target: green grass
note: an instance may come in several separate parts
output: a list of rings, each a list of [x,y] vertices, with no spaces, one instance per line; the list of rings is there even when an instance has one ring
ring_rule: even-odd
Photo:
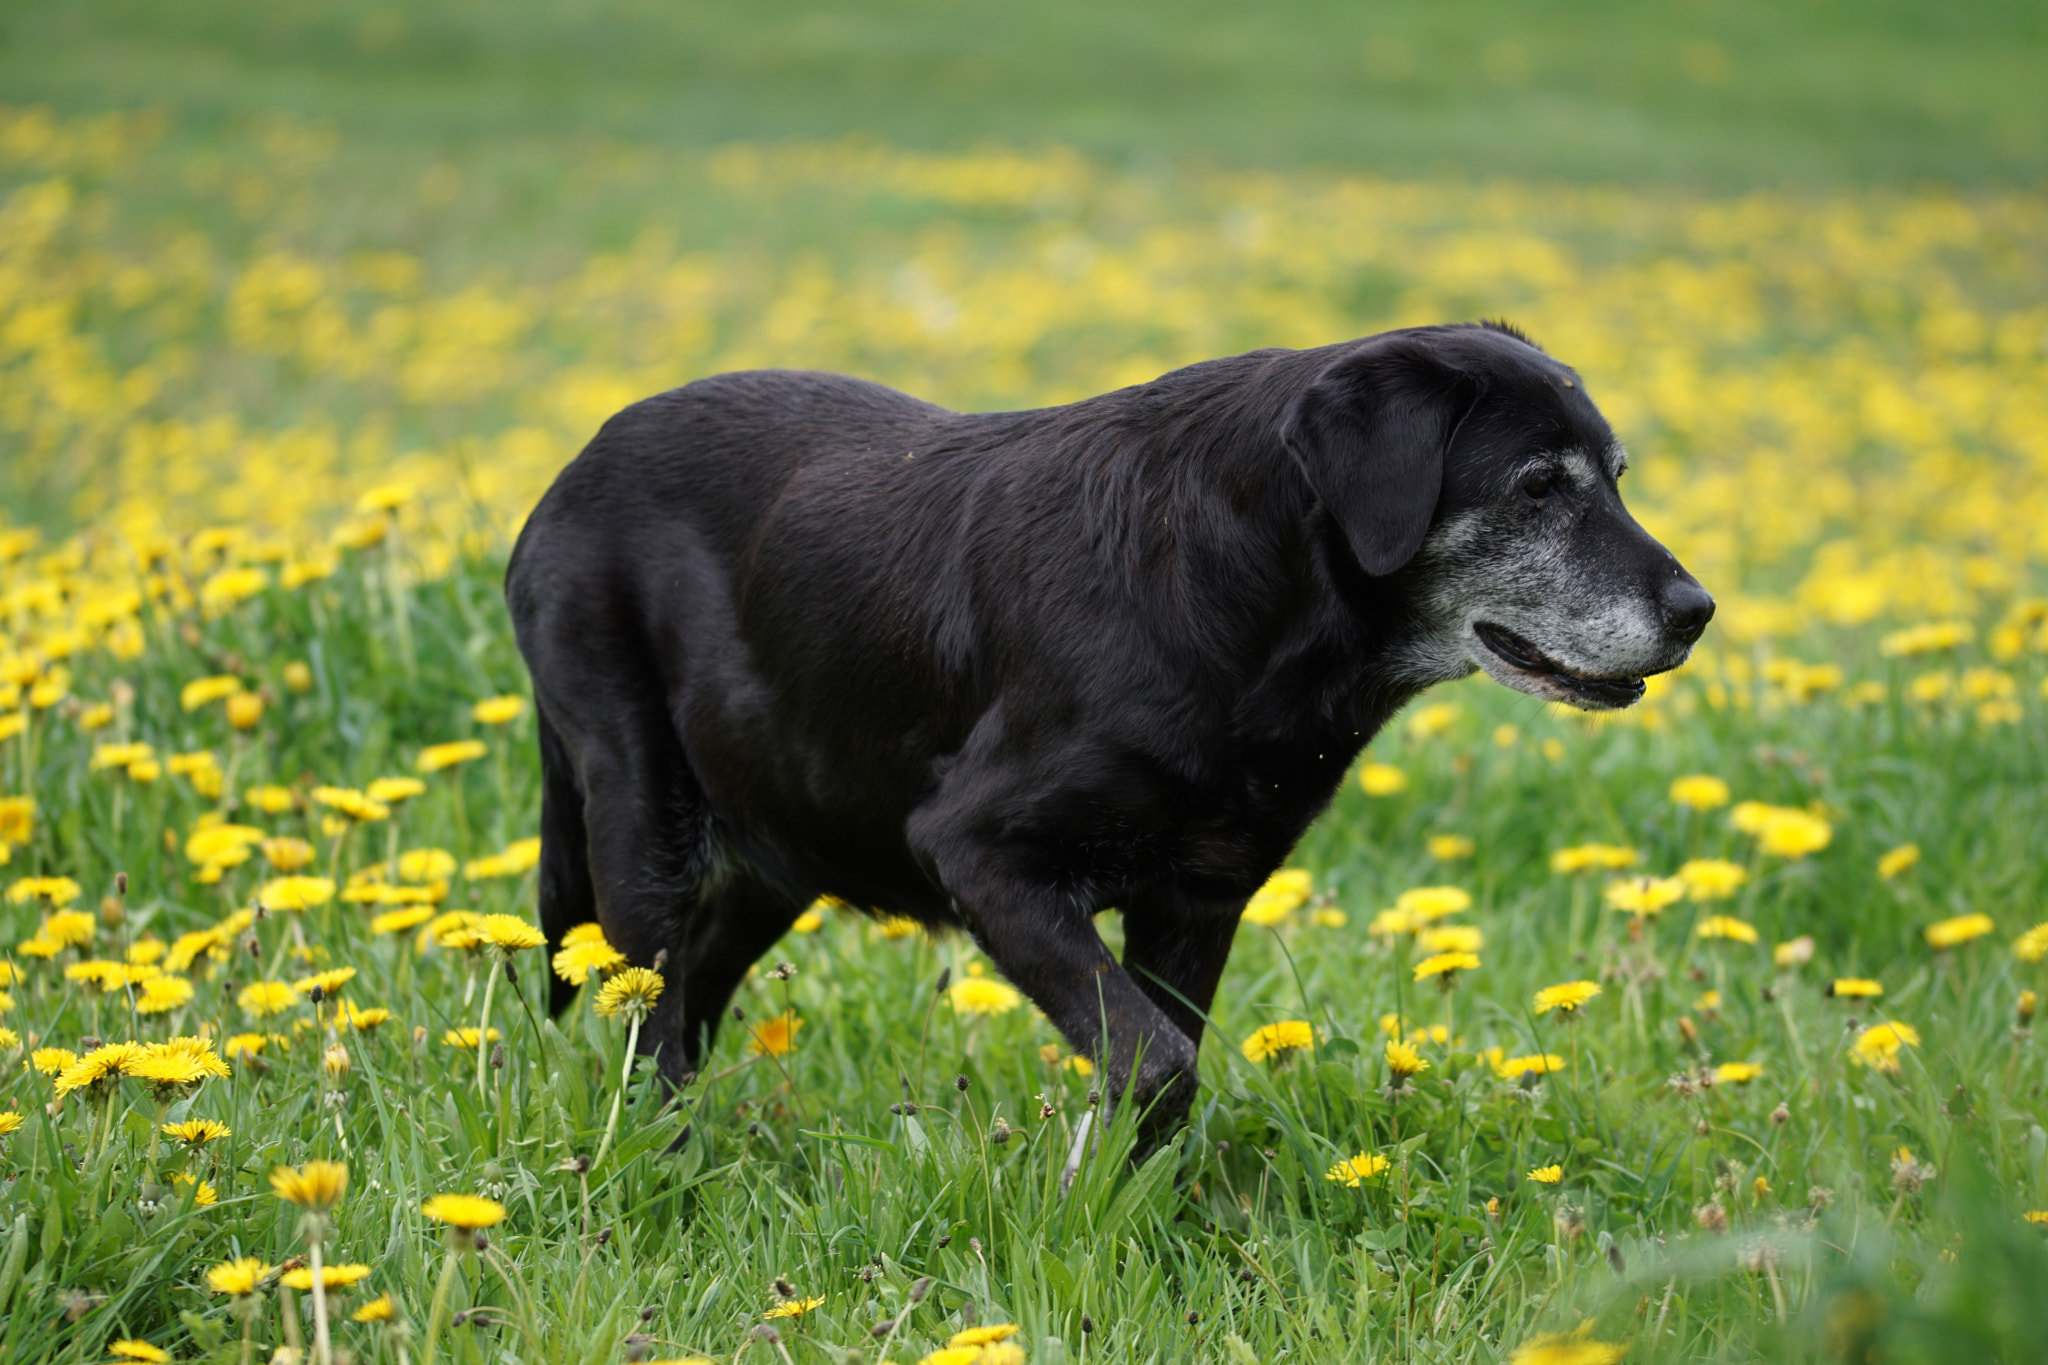
[[[21,0],[0,17],[0,87],[11,101],[45,100],[68,112],[162,104],[203,126],[278,109],[337,122],[352,139],[471,156],[509,146],[559,175],[598,139],[677,146],[869,133],[909,147],[1068,144],[1137,168],[1183,162],[1270,167],[1315,164],[1388,173],[1751,184],[2033,180],[2048,149],[2048,116],[2036,89],[2048,48],[2048,22],[2038,7],[2004,0],[1955,7],[1896,0],[1850,7],[1841,0],[1509,3],[1475,0],[1416,7],[1305,0],[1253,8],[1207,0],[1184,5],[1010,4],[986,0],[887,0],[862,4],[674,5],[635,0],[365,6],[320,0],[169,6],[136,0]]]
[[[44,1116],[49,1080],[26,1074],[0,1084],[29,1123],[7,1143],[0,1226],[22,1249],[0,1281],[0,1353],[10,1360],[88,1361],[114,1336],[141,1335],[188,1358],[236,1359],[240,1330],[199,1273],[232,1253],[281,1262],[302,1245],[263,1177],[273,1165],[328,1155],[353,1170],[326,1259],[367,1263],[421,1332],[441,1253],[416,1204],[435,1190],[486,1191],[511,1207],[488,1270],[467,1263],[453,1306],[490,1310],[442,1341],[443,1359],[609,1363],[637,1330],[662,1354],[771,1355],[750,1333],[780,1277],[825,1304],[783,1333],[793,1360],[877,1359],[869,1329],[900,1314],[917,1279],[935,1282],[896,1336],[896,1358],[914,1358],[967,1321],[1017,1321],[1034,1360],[1496,1360],[1533,1330],[1591,1320],[1643,1360],[1824,1360],[1844,1321],[1867,1323],[1886,1360],[1948,1360],[1960,1332],[1986,1342],[1981,1359],[2029,1359],[2047,1256],[2016,1210],[2048,1204],[2042,1053],[2010,1025],[2017,988],[2031,977],[1992,939],[1937,957],[1918,941],[1920,925],[1965,906],[2023,924],[2048,892],[2034,849],[2048,736],[2039,719],[1995,733],[1887,707],[1707,711],[1677,731],[1585,727],[1483,683],[1440,692],[1462,709],[1448,731],[1424,740],[1397,726],[1373,751],[1412,774],[1406,793],[1370,800],[1351,785],[1301,852],[1346,927],[1245,928],[1224,984],[1191,1128],[1167,1150],[1132,1168],[1126,1114],[1063,1195],[1059,1173],[1092,1082],[1039,1059],[1053,1034],[1028,1011],[963,1020],[934,991],[977,959],[965,940],[881,940],[849,914],[777,947],[793,978],[755,977],[735,1000],[754,1021],[792,1009],[806,1021],[793,1056],[749,1059],[733,1026],[678,1115],[630,1105],[618,1151],[584,1182],[562,1163],[596,1149],[625,1040],[582,1001],[557,1024],[539,1017],[543,963],[529,951],[492,1007],[507,1052],[480,1097],[471,1054],[443,1047],[441,1032],[476,1020],[472,970],[457,953],[366,934],[364,912],[338,903],[255,926],[265,975],[303,931],[318,966],[358,966],[346,994],[398,1018],[347,1040],[353,1070],[323,1086],[310,1034],[169,1113],[222,1119],[235,1135],[203,1159],[148,1158],[154,1107],[135,1083]],[[236,779],[351,782],[406,770],[419,745],[471,732],[468,703],[521,680],[496,601],[499,562],[477,560],[407,594],[419,677],[408,680],[375,550],[332,579],[207,620],[160,618],[139,664],[81,657],[74,686],[96,697],[119,675],[136,689],[125,728],[167,752],[212,745]],[[213,806],[176,778],[141,787],[85,769],[89,742],[50,711],[0,755],[9,788],[37,792],[45,814],[9,871],[76,874],[91,906],[127,870],[126,915],[92,951],[202,927],[251,894],[253,866],[198,887],[164,839]],[[1635,944],[1589,880],[1548,874],[1547,852],[1589,838],[1635,843],[1658,870],[1702,852],[1751,859],[1721,816],[1680,813],[1662,794],[1682,771],[1719,772],[1745,797],[1828,804],[1839,833],[1830,849],[1794,864],[1767,862],[1730,909],[1763,929],[1764,947],[1700,944],[1681,905]],[[389,844],[485,852],[535,827],[530,719],[399,810]],[[194,973],[199,996],[173,1020],[143,1018],[27,959],[9,1023],[54,1041],[247,1027],[232,1000],[260,972],[241,955]],[[1365,922],[1405,886],[1450,880],[1474,891],[1485,965],[1448,998],[1407,980],[1412,951],[1369,938]],[[1823,978],[1853,972],[1885,980],[1881,1014],[1913,1021],[1925,1039],[1893,1080],[1846,1062],[1845,1004],[1822,999]],[[1455,1038],[1406,1098],[1386,1099],[1378,1016],[1443,1021],[1455,1005]],[[229,666],[277,699],[258,732],[237,740],[213,708],[180,710],[181,681]],[[1289,1017],[1326,1030],[1316,1056],[1284,1068],[1247,1064],[1234,1045],[1255,1026]],[[1536,987],[1585,975],[1608,981],[1583,1024],[1531,1017]],[[1664,1083],[1676,1071],[1754,1057],[1766,1076],[1686,1100]],[[1568,1054],[1571,1066],[1527,1089],[1496,1080],[1476,1051]],[[517,911],[531,895],[522,881],[460,882],[450,903]],[[1352,1191],[1322,1173],[1360,1149],[1394,1155],[1394,1169]],[[1875,882],[1875,854],[1911,833],[1927,858],[1896,884]],[[1942,1173],[1919,1194],[1894,1192],[1891,1154],[1904,1145]],[[1425,832],[1474,834],[1477,861],[1436,866],[1419,849]],[[1767,945],[1801,932],[1821,939],[1811,968],[1774,971]],[[338,850],[344,872],[385,856],[384,825],[354,831]],[[216,1183],[222,1202],[200,1210],[165,1181],[182,1166]],[[345,1323],[343,1342],[363,1360],[396,1360],[394,1339]],[[260,815],[236,817],[313,837],[314,814]],[[1695,1212],[1715,1201],[1735,1230],[1702,1232]],[[1567,1170],[1554,1192],[1522,1178],[1550,1161]],[[31,908],[6,908],[7,942],[33,928]],[[291,659],[312,662],[310,692],[283,683]],[[680,1157],[660,1153],[687,1118],[694,1133]],[[279,1340],[277,1310],[265,1310],[257,1343]]]

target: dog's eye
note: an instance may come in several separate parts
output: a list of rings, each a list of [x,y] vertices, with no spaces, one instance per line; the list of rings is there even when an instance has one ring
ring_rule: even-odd
[[[1549,496],[1555,491],[1555,475],[1550,470],[1537,470],[1529,473],[1523,477],[1519,488],[1528,498],[1540,500]]]

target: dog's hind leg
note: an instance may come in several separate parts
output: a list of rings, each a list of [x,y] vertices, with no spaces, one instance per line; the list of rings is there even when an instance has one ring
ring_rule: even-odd
[[[784,935],[802,911],[803,901],[744,871],[729,877],[706,893],[691,926],[685,950],[681,987],[683,1010],[680,1027],[687,1065],[694,1070],[710,1052],[729,1001],[751,966]]]
[[[538,872],[538,915],[551,958],[570,928],[597,919],[595,896],[590,873],[583,796],[571,756],[543,708],[535,708],[543,783],[541,813],[541,854]],[[550,970],[549,1012],[558,1016],[572,1003],[578,989]]]

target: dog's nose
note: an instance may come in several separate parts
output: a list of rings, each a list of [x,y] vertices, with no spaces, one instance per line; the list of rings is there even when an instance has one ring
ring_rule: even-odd
[[[1660,605],[1669,631],[1689,644],[1697,640],[1715,613],[1714,598],[1689,576],[1679,576],[1666,583],[1660,596]]]

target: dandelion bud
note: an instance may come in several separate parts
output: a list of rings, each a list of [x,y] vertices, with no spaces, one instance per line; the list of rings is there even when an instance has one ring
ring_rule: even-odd
[[[1041,1105],[1039,1116],[1042,1121],[1048,1120],[1052,1118],[1056,1112],[1054,1106],[1048,1101],[1044,1101]]]
[[[116,871],[115,878],[115,885],[117,894],[125,897],[128,891],[129,883],[129,877],[127,871]]]
[[[502,1070],[506,1063],[506,1055],[503,1043],[499,1042],[493,1045],[489,1058],[489,1066],[494,1070]]]
[[[912,1305],[920,1302],[928,1293],[933,1283],[932,1277],[921,1277],[912,1284],[908,1296],[908,1300]]]
[[[1240,1283],[1249,1284],[1254,1283],[1258,1277],[1249,1267],[1239,1269],[1236,1277]]]
[[[1100,1092],[1092,1089],[1087,1093],[1087,1103],[1090,1108],[1094,1108],[1100,1104]]]
[[[475,1230],[472,1236],[473,1244],[476,1251],[483,1252],[489,1249],[490,1243],[488,1235],[483,1230]]]
[[[658,1311],[656,1306],[651,1305],[641,1309],[639,1313],[639,1320],[642,1322],[651,1322]]]
[[[1700,1136],[1708,1136],[1713,1132],[1712,1125],[1704,1118],[1698,1121],[1695,1126],[1696,1134]]]
[[[936,1241],[935,1246],[940,1249],[943,1249],[950,1245],[952,1238],[952,1234],[948,1233],[940,1236]]]
[[[883,1319],[870,1329],[870,1336],[875,1339],[882,1339],[894,1332],[897,1323],[892,1319]]]
[[[970,1088],[970,1082],[968,1077],[964,1073],[956,1075],[955,1085],[957,1090],[964,1093]]]
[[[306,991],[308,1002],[317,1007],[326,999],[326,991],[321,985],[315,984]]]
[[[1092,1334],[1095,1329],[1095,1324],[1092,1316],[1084,1313],[1081,1317],[1079,1325],[1083,1335]]]
[[[773,1346],[779,1346],[782,1339],[778,1330],[770,1324],[761,1324],[754,1329],[754,1335],[759,1339]]]
[[[1602,1250],[1612,1273],[1619,1277],[1626,1275],[1626,1262],[1618,1243],[1612,1239],[1610,1234],[1603,1232],[1600,1237]]]
[[[998,1146],[1006,1145],[1011,1136],[1011,1130],[1004,1120],[997,1118],[991,1126],[991,1141]]]
[[[636,1365],[646,1359],[652,1340],[650,1336],[640,1333],[633,1333],[624,1338],[624,1358],[628,1365]]]
[[[2031,1022],[2037,1007],[2037,996],[2035,991],[2030,989],[2020,992],[2017,1005],[2017,1015],[2019,1024],[2024,1027]]]
[[[744,1022],[745,1018],[745,1012],[741,1006],[736,1004],[731,1007],[731,1016],[735,1022]]]
[[[610,1226],[600,1231],[595,1240],[595,1246],[600,1247],[607,1246],[613,1235],[613,1230]]]
[[[1724,1207],[1716,1200],[1703,1205],[1695,1210],[1694,1215],[1697,1225],[1709,1233],[1718,1234],[1726,1232],[1728,1225],[1728,1218]]]
[[[1782,1102],[1770,1112],[1769,1119],[1774,1125],[1781,1126],[1790,1121],[1791,1113],[1787,1105]]]
[[[796,1290],[792,1284],[784,1278],[778,1276],[773,1282],[773,1287],[776,1294],[784,1300],[796,1297]]]
[[[457,1310],[451,1317],[451,1325],[458,1328],[467,1325],[470,1315],[469,1310]]]
[[[1200,1316],[1199,1312],[1190,1310],[1185,1316],[1186,1323],[1191,1326],[1199,1324]]]
[[[870,1258],[870,1264],[875,1267],[879,1268],[884,1266],[884,1259],[880,1253],[871,1253]]]
[[[519,979],[515,964],[508,957],[503,964],[503,972],[508,983],[516,985]]]
[[[261,956],[260,942],[254,934],[250,934],[244,940],[243,946],[245,950],[252,958],[260,960]]]
[[[951,980],[951,970],[949,966],[942,969],[934,988],[935,995],[943,995],[948,990]]]
[[[1688,1046],[1696,1044],[1698,1039],[1698,1028],[1689,1016],[1681,1016],[1677,1022],[1678,1030],[1683,1041]]]
[[[564,1164],[566,1168],[573,1173],[580,1175],[587,1174],[591,1167],[591,1157],[587,1154],[579,1154]]]
[[[82,1052],[89,1052],[104,1046],[104,1042],[99,1036],[88,1035],[80,1039],[79,1046]]]

